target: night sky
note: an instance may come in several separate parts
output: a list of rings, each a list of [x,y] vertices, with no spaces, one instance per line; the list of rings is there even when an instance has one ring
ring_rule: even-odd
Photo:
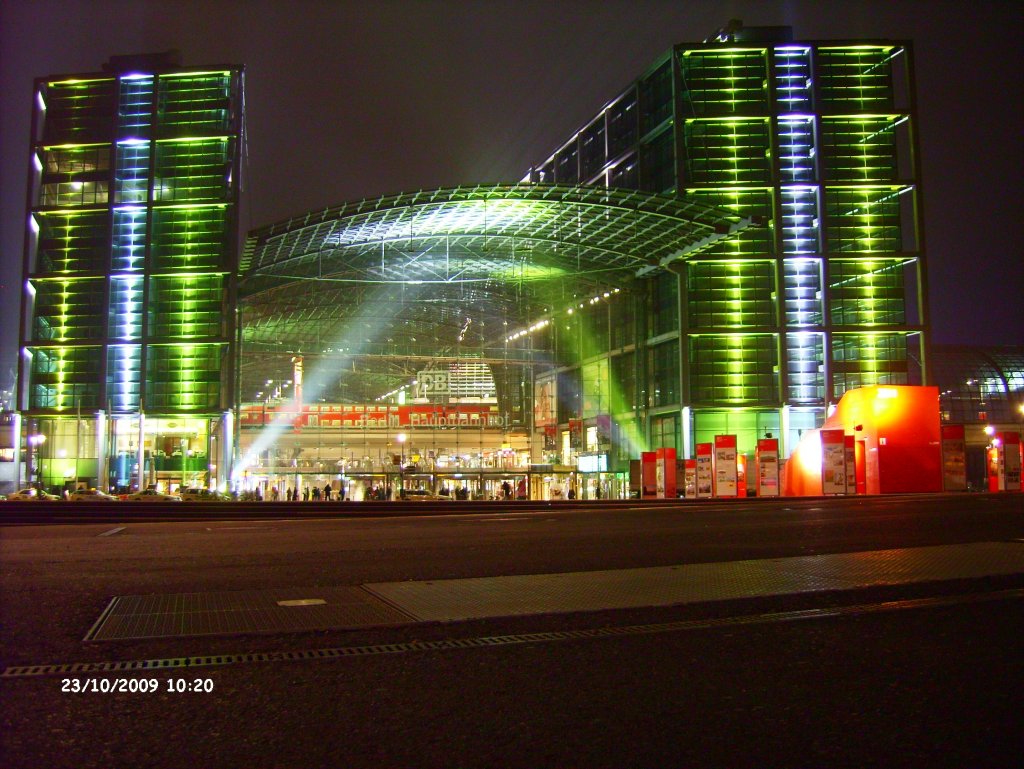
[[[543,159],[674,43],[700,41],[735,17],[749,26],[790,24],[797,39],[883,38],[913,40],[916,54],[927,254],[934,342],[975,344],[1024,344],[1024,225],[1022,139],[1024,4],[1017,2],[943,2],[923,0],[743,2],[566,0],[337,2],[201,0],[197,2],[4,0],[0,7],[0,206],[0,284],[0,385],[7,386],[15,360],[33,77],[97,71],[110,55],[179,49],[186,65],[244,64],[247,78],[248,159],[244,175],[243,231],[310,210],[383,194],[464,184],[519,181],[530,165]]]

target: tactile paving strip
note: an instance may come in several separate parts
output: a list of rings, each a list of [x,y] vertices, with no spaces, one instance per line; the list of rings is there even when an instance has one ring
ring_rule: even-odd
[[[1024,543],[981,543],[784,558],[618,570],[431,581],[378,583],[363,586],[421,621],[453,621],[494,617],[662,606],[899,584],[975,578],[1024,572]]]
[[[296,632],[313,630],[402,625],[415,620],[359,587],[297,588],[257,591],[243,591],[115,597],[84,640],[100,641],[223,634],[274,632]],[[279,605],[280,600],[293,605]]]

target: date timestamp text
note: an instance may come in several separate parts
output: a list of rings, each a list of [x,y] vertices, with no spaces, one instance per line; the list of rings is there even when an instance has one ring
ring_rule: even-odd
[[[170,693],[212,693],[214,689],[214,682],[212,678],[169,678],[163,679],[149,678],[62,678],[61,692],[68,693],[138,693],[142,694],[163,692]]]

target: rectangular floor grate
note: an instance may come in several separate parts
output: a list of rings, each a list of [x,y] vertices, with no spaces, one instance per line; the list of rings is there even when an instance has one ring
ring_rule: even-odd
[[[343,628],[390,626],[409,624],[414,619],[357,586],[326,587],[158,595],[118,596],[113,599],[84,640],[98,641],[245,633],[294,632]]]

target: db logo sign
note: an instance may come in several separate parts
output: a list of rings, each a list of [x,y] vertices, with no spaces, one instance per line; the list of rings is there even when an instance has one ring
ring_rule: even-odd
[[[446,394],[449,390],[449,377],[448,372],[443,372],[434,371],[430,372],[420,372],[418,376],[419,387],[424,394]]]

